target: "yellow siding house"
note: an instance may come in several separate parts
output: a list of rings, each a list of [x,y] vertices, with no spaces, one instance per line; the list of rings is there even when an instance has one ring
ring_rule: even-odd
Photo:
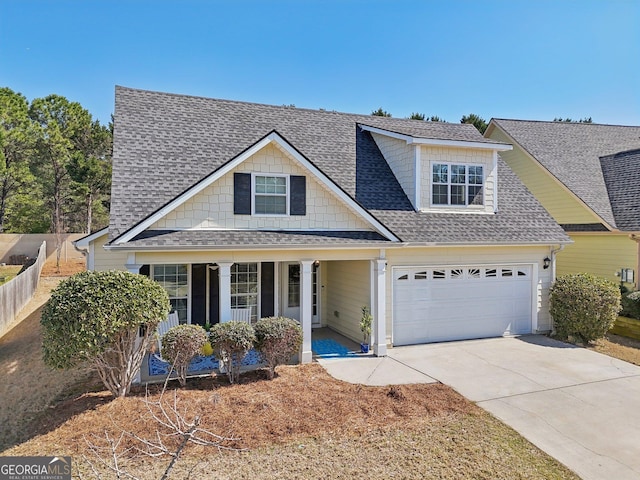
[[[564,229],[574,242],[557,254],[557,274],[588,272],[623,284],[628,288],[637,289],[640,264],[640,127],[577,123],[492,119],[485,133],[486,138],[514,144],[513,150],[500,153],[504,160],[553,217]]]

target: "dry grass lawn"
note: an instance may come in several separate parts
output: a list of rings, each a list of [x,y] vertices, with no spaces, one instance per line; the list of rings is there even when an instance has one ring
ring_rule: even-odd
[[[191,471],[191,478],[221,478],[348,478],[365,473],[379,477],[414,478],[498,478],[529,479],[578,478],[569,471],[494,418],[444,385],[410,385],[391,387],[367,387],[349,384],[333,379],[317,364],[281,367],[277,378],[269,382],[262,371],[245,374],[240,385],[228,385],[224,377],[191,379],[186,388],[177,390],[178,405],[186,418],[201,415],[203,428],[234,439],[223,444],[238,451],[222,451],[209,447],[188,446],[172,478],[185,478]],[[51,409],[37,436],[2,453],[8,455],[52,454],[72,456],[78,467],[89,477],[90,470],[83,455],[92,460],[86,440],[105,447],[104,434],[116,439],[123,430],[151,440],[162,429],[151,419],[144,390],[138,389],[128,398],[111,400],[106,392],[85,394],[71,398]],[[143,455],[124,454],[121,460],[131,473],[145,479],[159,478],[169,459],[152,459]],[[141,444],[128,437],[121,446],[121,450]],[[161,388],[155,385],[150,392],[150,400],[158,400]],[[170,392],[164,399],[173,400]]]
[[[612,334],[607,334],[605,338],[597,341],[592,344],[588,348],[596,351],[640,366],[640,341],[630,338]]]
[[[40,313],[43,305],[49,298],[51,290],[60,282],[62,278],[43,277],[35,294],[31,301],[20,313],[13,329],[0,338],[0,370],[2,377],[0,386],[0,451],[11,445],[28,439],[36,428],[38,421],[47,415],[50,405],[63,397],[80,393],[86,386],[86,380],[95,383],[95,376],[84,368],[73,371],[53,371],[44,365],[42,358],[41,345]]]

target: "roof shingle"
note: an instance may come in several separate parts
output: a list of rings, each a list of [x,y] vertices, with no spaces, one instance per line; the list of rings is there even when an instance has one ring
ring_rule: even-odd
[[[551,243],[568,241],[568,237],[524,187],[504,163],[499,164],[499,213],[495,215],[415,212],[370,134],[357,126],[364,124],[415,137],[444,140],[498,143],[484,138],[472,125],[431,122],[264,105],[153,92],[117,87],[114,121],[114,142],[110,240],[121,235],[197,182],[240,154],[271,131],[276,131],[402,240],[410,242],[465,243]],[[307,235],[296,239],[314,243],[327,241]],[[172,234],[172,242],[186,241],[182,234]],[[150,241],[140,237],[135,242]]]
[[[492,119],[492,122],[501,128],[555,177],[584,202],[609,225],[617,228],[617,222],[611,205],[600,162],[601,157],[628,150],[640,148],[640,127],[581,123]]]
[[[618,228],[625,231],[640,231],[640,149],[615,154],[600,158],[604,178],[616,223]]]

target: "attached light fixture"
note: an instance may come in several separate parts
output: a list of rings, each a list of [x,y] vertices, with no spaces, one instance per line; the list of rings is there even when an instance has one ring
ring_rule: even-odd
[[[543,269],[548,269],[551,263],[551,259],[549,257],[545,257],[543,260]]]

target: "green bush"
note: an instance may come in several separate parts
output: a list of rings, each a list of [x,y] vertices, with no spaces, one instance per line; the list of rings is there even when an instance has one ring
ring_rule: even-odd
[[[631,318],[640,319],[640,291],[635,291],[622,295],[622,310],[621,315]]]
[[[253,347],[255,340],[255,335],[254,330],[251,325],[245,322],[231,321],[214,325],[209,332],[209,340],[213,349],[214,354],[225,366],[230,383],[235,383],[239,378],[241,363],[248,351]]]
[[[555,336],[564,340],[570,340],[574,338],[584,343],[588,343],[604,336],[613,325],[621,308],[621,295],[617,285],[605,279],[583,273],[562,276],[558,278],[552,287],[550,293],[550,311],[554,321]]]
[[[295,353],[297,353],[302,343],[303,337],[302,329],[298,322],[292,319],[284,317],[266,317],[257,322],[255,325],[256,348],[267,365],[268,369],[268,375],[271,380],[274,376],[276,367],[281,364],[287,363]]]
[[[161,340],[162,346],[162,357],[171,363],[173,369],[177,372],[179,382],[183,387],[186,383],[186,377],[189,364],[192,359],[200,353],[208,338],[206,331],[200,325],[186,324],[171,327]]]
[[[41,320],[43,331],[43,354],[45,363],[52,368],[70,368],[83,361],[91,361],[95,366],[104,384],[114,396],[125,396],[129,391],[132,382],[140,368],[144,356],[155,338],[155,330],[159,322],[166,317],[170,309],[170,303],[166,292],[160,285],[144,276],[122,271],[105,271],[101,272],[82,272],[62,281],[54,291],[43,309]]]

